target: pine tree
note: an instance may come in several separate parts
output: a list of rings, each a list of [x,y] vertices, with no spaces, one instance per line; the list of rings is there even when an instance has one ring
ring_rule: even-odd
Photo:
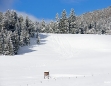
[[[57,13],[55,18],[57,23],[58,21],[59,23],[59,14]]]
[[[1,31],[0,33],[0,55],[4,54],[3,53],[3,39]]]
[[[48,25],[47,23],[46,30],[45,32],[50,33],[54,33],[55,29],[55,25],[53,24],[55,24],[52,20]]]
[[[38,34],[37,40],[37,44],[40,44],[40,36]]]
[[[69,33],[77,33],[76,26],[76,18],[75,14],[74,9],[71,9],[70,15],[68,19],[69,27]]]
[[[0,38],[0,54],[1,56],[3,52],[1,51],[3,51],[2,48],[3,50],[2,46],[3,46]]]
[[[11,39],[10,37],[9,46],[9,55],[14,55],[14,49],[13,44]]]
[[[1,23],[3,18],[3,14],[4,13],[0,12],[0,30],[1,28]]]
[[[59,23],[59,27],[60,33],[67,33],[68,31],[68,22],[66,10],[64,9],[62,13],[62,15]]]
[[[3,56],[4,55],[9,55],[9,48],[8,44],[4,44]]]
[[[54,25],[54,31],[55,33],[59,33],[60,32],[59,27],[60,18],[59,20],[59,14],[57,13],[55,18],[56,20],[55,24]]]
[[[44,33],[46,28],[46,24],[44,20],[44,18],[41,23],[41,32]]]
[[[13,46],[14,54],[16,55],[18,51],[19,47],[19,43],[20,45],[19,41],[19,37],[17,33],[17,31],[14,31],[12,34],[11,38]]]
[[[3,35],[4,42],[3,43],[3,55],[9,55],[9,45],[8,47],[9,40],[8,31],[6,29]]]
[[[26,30],[25,37],[25,44],[28,45],[30,44],[30,39],[29,34]]]

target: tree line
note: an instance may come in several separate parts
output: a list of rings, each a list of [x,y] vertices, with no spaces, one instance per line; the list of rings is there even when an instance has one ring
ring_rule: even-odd
[[[109,7],[101,10],[97,10],[92,12],[88,12],[83,14],[79,16],[76,16],[74,10],[75,9],[71,9],[69,16],[67,14],[66,10],[64,9],[61,14],[60,16],[57,12],[55,19],[55,21],[51,21],[51,22],[47,24],[43,21],[42,20],[42,24],[40,25],[43,25],[39,28],[41,31],[42,32],[52,33],[73,34],[109,34],[110,36],[111,32],[111,6]]]
[[[5,12],[0,12],[0,55],[14,55],[18,53],[19,47],[26,46],[30,45],[30,38],[32,37],[36,37],[37,39],[36,38],[38,45],[40,42],[39,32],[40,33],[44,33],[67,34],[109,34],[110,36],[111,32],[111,7],[109,7],[101,10],[97,10],[92,12],[88,12],[83,14],[79,16],[76,16],[74,10],[75,9],[71,9],[69,16],[67,14],[66,10],[64,9],[60,15],[57,13],[54,21],[52,21],[48,23],[43,20],[40,22],[41,21],[37,21],[33,22],[30,18],[29,20],[28,16],[24,18],[22,15],[20,15],[18,16],[17,12],[13,10],[8,10]]]

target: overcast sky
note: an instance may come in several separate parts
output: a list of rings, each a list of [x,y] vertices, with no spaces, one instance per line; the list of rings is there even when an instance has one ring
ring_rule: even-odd
[[[46,19],[54,19],[57,12],[58,13],[59,13],[60,16],[62,11],[64,9],[66,9],[67,13],[68,16],[72,7],[73,8],[74,8],[76,15],[78,15],[82,14],[86,12],[93,11],[99,9],[105,8],[111,5],[111,0],[0,0],[0,11],[4,11],[8,9],[12,9],[16,10],[20,12],[29,14],[41,19],[43,18]]]

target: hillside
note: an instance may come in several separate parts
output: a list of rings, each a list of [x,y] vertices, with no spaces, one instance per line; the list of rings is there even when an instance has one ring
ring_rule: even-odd
[[[85,13],[79,16],[77,16],[77,17],[76,20],[77,18],[76,23],[78,28],[83,31],[82,34],[84,31],[85,35],[86,33],[89,34],[111,34],[111,6],[108,7],[103,9],[101,9],[90,12]]]
[[[109,35],[90,35],[72,34],[40,34],[41,39],[41,43],[37,46],[35,38],[31,38],[31,44],[32,45],[28,46],[21,47],[18,53],[18,55],[14,56],[0,56],[0,86],[50,86],[110,86],[111,84],[111,45],[110,47],[111,41],[111,36]],[[45,71],[50,71],[50,79],[44,79],[43,76],[43,72]]]
[[[66,15],[68,15],[65,9],[62,12],[60,17],[58,13],[56,16],[56,20],[54,21],[48,22],[50,23],[45,22],[45,20],[39,21],[35,21],[35,22],[27,16],[25,17],[17,13],[16,11],[12,10],[8,10],[5,12],[0,12],[0,55],[17,55],[19,50],[19,47],[24,46],[26,46],[30,44],[30,38],[34,38],[36,33],[36,35],[37,39],[34,39],[39,41],[39,33],[48,33],[65,34],[101,34],[110,35],[111,33],[111,7],[109,7],[101,10],[97,10],[92,12],[90,12],[83,14],[80,16],[76,16],[74,9],[71,9],[69,16]]]
[[[94,21],[95,22],[99,21],[101,19],[106,19],[111,17],[111,6],[108,7],[103,9],[99,9],[94,11],[85,13],[77,17],[81,17],[82,18],[82,16],[84,21],[85,19],[88,23],[88,20],[90,22]],[[83,19],[81,19],[81,20],[82,20]]]

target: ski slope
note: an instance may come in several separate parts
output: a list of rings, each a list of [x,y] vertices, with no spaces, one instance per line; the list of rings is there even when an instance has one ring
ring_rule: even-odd
[[[36,39],[34,38],[31,39],[31,45],[29,46],[21,47],[17,56],[0,56],[0,86],[111,86],[111,35],[94,35],[68,34],[40,34],[41,42],[38,46],[36,43]],[[49,71],[50,73],[50,79],[44,79],[44,75],[43,75],[45,71]]]

